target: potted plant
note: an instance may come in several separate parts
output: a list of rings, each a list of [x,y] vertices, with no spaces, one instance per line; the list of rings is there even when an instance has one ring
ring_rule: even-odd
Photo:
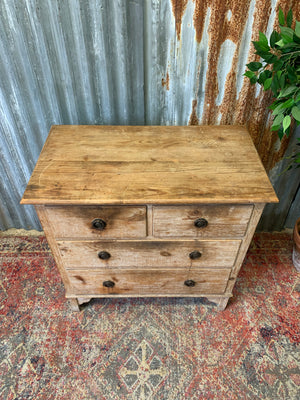
[[[270,36],[269,41],[264,33],[259,32],[259,41],[252,41],[256,51],[257,60],[247,64],[248,69],[244,75],[249,78],[251,84],[258,84],[262,86],[265,91],[270,90],[273,95],[273,100],[270,106],[272,113],[273,123],[272,121],[271,131],[276,131],[281,141],[285,134],[288,137],[293,126],[300,124],[300,21],[293,21],[293,15],[292,10],[288,10],[286,18],[281,8],[279,8],[278,18],[279,22],[279,31],[273,30]],[[300,219],[298,219],[295,225],[293,237],[294,241],[293,256],[294,265],[300,272]],[[291,162],[287,169],[296,168],[300,167],[300,151],[296,152],[291,158]],[[300,145],[300,137],[296,139],[299,141],[296,145]]]

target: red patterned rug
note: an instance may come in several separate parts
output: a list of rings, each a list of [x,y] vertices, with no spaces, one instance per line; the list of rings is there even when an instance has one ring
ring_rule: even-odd
[[[0,309],[1,323],[0,346],[0,399],[65,400],[98,400],[145,399],[160,400],[203,399],[238,400],[243,399],[260,400],[264,399],[283,400],[300,399],[300,339],[299,306],[300,276],[292,266],[291,257],[292,244],[290,235],[261,233],[255,235],[235,287],[234,295],[225,311],[217,312],[214,306],[199,299],[94,299],[78,313],[72,313],[64,294],[61,280],[44,236],[33,237],[21,236],[0,236]]]

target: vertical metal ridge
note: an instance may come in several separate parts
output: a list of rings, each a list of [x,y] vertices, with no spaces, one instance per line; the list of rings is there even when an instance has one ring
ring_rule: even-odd
[[[74,96],[74,100],[78,121],[85,124],[95,119],[95,112],[91,87],[89,77],[88,56],[86,47],[85,34],[82,24],[82,19],[84,17],[79,0],[73,0],[73,3],[60,2],[59,24],[63,27],[62,35],[63,34],[67,65],[68,65],[68,72],[70,76],[70,82]]]
[[[89,51],[90,80],[94,83],[92,85],[94,95],[93,99],[95,104],[96,111],[95,120],[95,124],[104,124],[104,120],[108,124],[112,124],[114,119],[113,94],[111,89],[111,71],[107,59],[109,56],[109,47],[107,41],[107,35],[105,35],[105,24],[107,20],[107,12],[105,4],[102,0],[97,0],[95,1],[90,1],[85,9],[86,15],[86,25],[89,24],[90,29],[86,32]]]

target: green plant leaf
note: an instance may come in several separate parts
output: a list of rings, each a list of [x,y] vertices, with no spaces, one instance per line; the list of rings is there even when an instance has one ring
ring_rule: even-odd
[[[272,48],[275,48],[276,46],[276,42],[278,42],[281,38],[280,34],[276,31],[274,31],[271,33],[270,40],[270,44]]]
[[[292,9],[288,9],[290,10],[288,11],[286,20],[288,28],[289,27],[291,27],[293,20],[293,16]]]
[[[276,61],[275,61],[273,66],[276,71],[279,71],[282,67],[284,63],[284,60],[280,59],[282,58],[277,58]],[[282,74],[282,71],[281,72]]]
[[[284,135],[284,134],[282,126],[280,126],[277,132],[279,138],[281,141]]]
[[[261,46],[260,42],[256,41],[254,41],[252,42],[256,50],[256,54],[257,54],[262,57],[267,53],[267,49],[266,48]]]
[[[300,39],[300,21],[297,21],[296,19],[295,29],[295,33]]]
[[[288,77],[291,83],[297,83],[298,79],[295,71],[294,68],[292,68],[289,64],[287,67]]]
[[[269,45],[268,44],[268,40],[265,34],[260,31],[259,32],[259,43],[261,47],[262,48],[266,50],[267,51],[271,50],[270,49]]]
[[[274,110],[278,107],[277,106],[281,104],[283,102],[280,100],[274,100],[273,102],[269,107],[269,109]]]
[[[286,136],[288,137],[290,133],[290,130],[291,126],[288,126],[288,127],[285,132]]]
[[[297,90],[297,86],[293,85],[289,86],[288,86],[281,91],[278,97],[279,98],[285,97],[293,93]]]
[[[293,42],[293,38],[286,34],[282,33],[282,40],[284,44],[285,45],[290,43]]]
[[[283,39],[282,39],[277,42],[276,43],[277,46],[282,47],[286,44],[284,43]]]
[[[288,52],[292,52],[296,50],[294,49],[299,49],[299,45],[298,43],[290,42],[292,43],[287,43],[281,50],[284,54],[285,56]],[[295,36],[294,34],[293,36]],[[293,38],[292,39],[293,41]]]
[[[296,33],[294,33],[293,38],[293,39],[296,44],[300,44],[300,36],[296,35]],[[297,20],[296,22],[298,22]]]
[[[280,125],[276,125],[272,124],[271,129],[271,131],[276,131],[280,129],[281,125],[279,124]]]
[[[281,141],[284,135],[283,129],[281,125],[277,132],[279,138]]]
[[[284,73],[282,73],[279,80],[279,84],[281,89],[284,89],[286,85],[286,79],[287,75],[284,71]]]
[[[282,7],[279,7],[279,11],[278,16],[279,24],[283,26],[284,24],[285,26],[285,19],[284,14],[281,8]]]
[[[255,73],[251,71],[246,71],[244,74],[244,76],[249,77],[247,78],[252,78],[250,77],[255,76]]]
[[[291,38],[292,40],[294,31],[289,27],[282,27],[284,26],[280,27],[281,33],[282,36],[283,34]]]
[[[271,86],[272,82],[272,78],[269,78],[265,80],[264,85],[264,89],[265,91],[269,89]]]
[[[277,57],[274,55],[270,53],[262,53],[262,56],[261,56],[268,64],[272,64],[277,61]]]
[[[259,84],[264,85],[264,83],[268,78],[272,78],[272,72],[268,70],[265,70],[263,71],[259,74],[258,81]]]
[[[274,120],[272,125],[276,126],[280,126],[280,125],[282,122],[284,118],[284,114],[278,114]]]
[[[287,114],[284,118],[282,123],[283,127],[283,132],[286,132],[289,127],[291,123],[291,117],[288,115]]]
[[[250,62],[250,63],[246,65],[250,71],[258,71],[261,67],[262,69],[262,63],[258,62]]]
[[[283,103],[282,102],[282,107],[287,109],[288,108],[292,107],[294,104],[294,100],[295,99],[291,98],[287,100]]]
[[[278,91],[280,90],[279,79],[278,81],[278,76],[275,74],[273,77],[273,79],[271,85],[271,89],[274,96],[275,97],[279,96],[278,95]],[[276,106],[275,104],[275,106],[274,109]]]
[[[300,121],[300,108],[296,106],[293,107],[291,112],[293,117],[294,117],[296,121]]]
[[[273,117],[274,116],[282,112],[284,108],[283,103],[280,103],[274,110],[272,113]]]

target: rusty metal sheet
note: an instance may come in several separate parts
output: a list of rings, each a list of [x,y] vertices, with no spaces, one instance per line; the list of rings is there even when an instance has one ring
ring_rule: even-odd
[[[52,124],[150,124],[155,125],[246,124],[265,166],[269,171],[280,160],[288,144],[286,139],[280,146],[275,135],[270,134],[270,121],[267,107],[270,102],[270,95],[253,86],[243,76],[246,63],[253,59],[254,53],[251,41],[257,39],[259,30],[270,32],[277,23],[276,18],[279,6],[286,12],[291,5],[299,20],[300,0],[63,0],[0,0],[0,113],[0,229],[11,227],[40,228],[33,207],[21,207],[18,203]]]
[[[277,18],[279,6],[286,12],[291,6],[295,15],[299,20],[300,8],[300,2],[296,0],[288,1],[278,0],[230,0],[222,2],[218,0],[171,0],[171,8],[165,19],[169,19],[172,11],[174,22],[174,34],[169,37],[169,53],[165,61],[165,76],[168,76],[168,87],[163,86],[164,91],[172,91],[164,94],[164,102],[170,105],[177,100],[177,109],[170,115],[170,108],[162,107],[161,121],[165,123],[216,124],[244,124],[248,126],[254,142],[265,166],[268,171],[281,159],[289,143],[286,139],[278,146],[276,134],[270,134],[270,121],[268,107],[271,101],[271,95],[256,87],[250,85],[248,79],[244,79],[243,74],[246,69],[245,64],[254,59],[254,49],[250,41],[257,40],[259,31],[266,32],[269,36],[274,27],[278,26]],[[182,109],[185,115],[178,115]]]

